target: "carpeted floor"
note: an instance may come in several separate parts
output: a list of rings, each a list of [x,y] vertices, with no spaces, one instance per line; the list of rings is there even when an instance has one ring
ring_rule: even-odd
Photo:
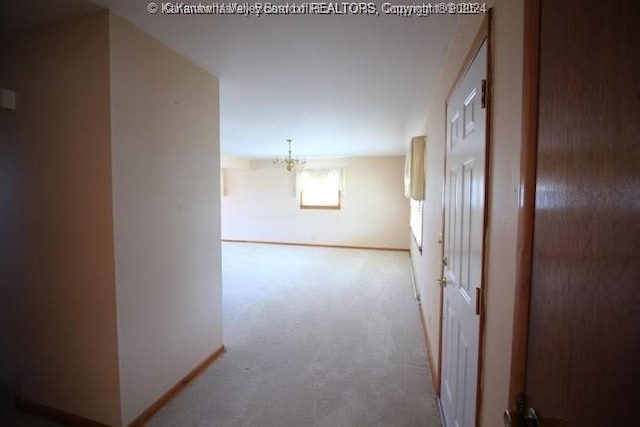
[[[8,405],[9,404],[0,403],[0,426],[7,427],[63,427],[63,425],[19,411]]]
[[[223,279],[225,343],[228,352],[153,418],[150,426],[263,426],[267,427],[348,426],[441,426],[426,357],[424,341],[411,283],[409,255],[403,252],[338,249],[238,243],[223,243]]]

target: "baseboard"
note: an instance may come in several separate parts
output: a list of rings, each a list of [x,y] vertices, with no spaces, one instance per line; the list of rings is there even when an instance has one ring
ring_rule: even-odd
[[[429,337],[423,312],[422,307],[420,302],[418,302],[418,308],[424,337],[427,356],[429,361],[429,367],[430,367],[433,385],[437,395],[439,395],[439,376],[437,372],[437,368],[433,356],[429,342]]]
[[[413,261],[411,258],[410,263],[410,273],[412,284],[412,286],[414,290],[414,295],[417,302],[420,306],[421,301],[421,297],[417,282],[413,265]]]
[[[70,427],[109,427],[108,425],[70,413],[33,402],[19,397],[15,397],[15,408],[21,411]]]
[[[222,242],[245,243],[262,244],[279,245],[294,246],[317,247],[348,249],[382,250],[389,251],[394,251],[409,252],[410,248],[399,248],[377,247],[363,246],[341,245],[327,244],[307,243],[285,242],[264,241],[254,240],[223,239],[221,239]]]
[[[183,391],[185,387],[201,374],[207,368],[219,358],[226,350],[223,345],[199,364],[177,383],[158,399],[129,424],[129,427],[137,427],[146,425],[155,414],[167,404],[176,396]]]
[[[437,406],[439,411],[442,427],[448,427],[446,424],[446,420],[444,416],[444,412],[442,406],[442,401],[440,397],[438,397],[437,400]]]

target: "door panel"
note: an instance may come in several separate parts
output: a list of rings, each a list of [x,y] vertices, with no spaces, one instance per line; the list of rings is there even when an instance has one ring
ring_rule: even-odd
[[[640,33],[639,2],[624,2],[614,5],[606,2],[575,0],[542,0],[540,14],[540,70],[537,168],[526,384],[527,401],[540,415],[545,426],[562,425],[597,426],[612,425],[635,425],[635,413],[640,404]]]
[[[441,391],[441,399],[446,426],[466,427],[475,425],[479,337],[479,316],[476,312],[477,288],[482,287],[482,263],[485,191],[484,176],[486,149],[486,111],[480,104],[481,100],[482,82],[487,76],[487,47],[485,42],[481,47],[463,80],[447,102],[447,149],[445,195],[445,228],[444,251],[446,258],[444,269],[445,288],[443,294],[443,345]]]

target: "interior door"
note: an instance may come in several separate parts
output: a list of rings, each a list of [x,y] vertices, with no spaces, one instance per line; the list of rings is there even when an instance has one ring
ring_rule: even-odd
[[[485,40],[466,74],[450,97],[447,106],[447,135],[445,191],[445,208],[443,320],[441,393],[440,397],[446,426],[466,427],[475,425],[479,338],[479,300],[482,283],[485,189],[486,132],[486,110],[482,104],[487,71],[487,43]]]
[[[640,24],[640,3],[628,1],[613,4],[591,0],[541,0],[540,5],[540,59],[537,155],[530,304],[524,398],[529,409],[530,426],[537,417],[543,426],[638,426],[637,410],[640,406]]]

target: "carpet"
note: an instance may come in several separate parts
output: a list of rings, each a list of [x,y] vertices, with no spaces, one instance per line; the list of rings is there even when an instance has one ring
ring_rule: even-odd
[[[233,243],[222,243],[224,327],[226,354],[151,419],[150,426],[263,426],[267,427],[348,426],[441,426],[440,419],[427,361],[419,315],[412,288],[409,255],[405,252]]]

